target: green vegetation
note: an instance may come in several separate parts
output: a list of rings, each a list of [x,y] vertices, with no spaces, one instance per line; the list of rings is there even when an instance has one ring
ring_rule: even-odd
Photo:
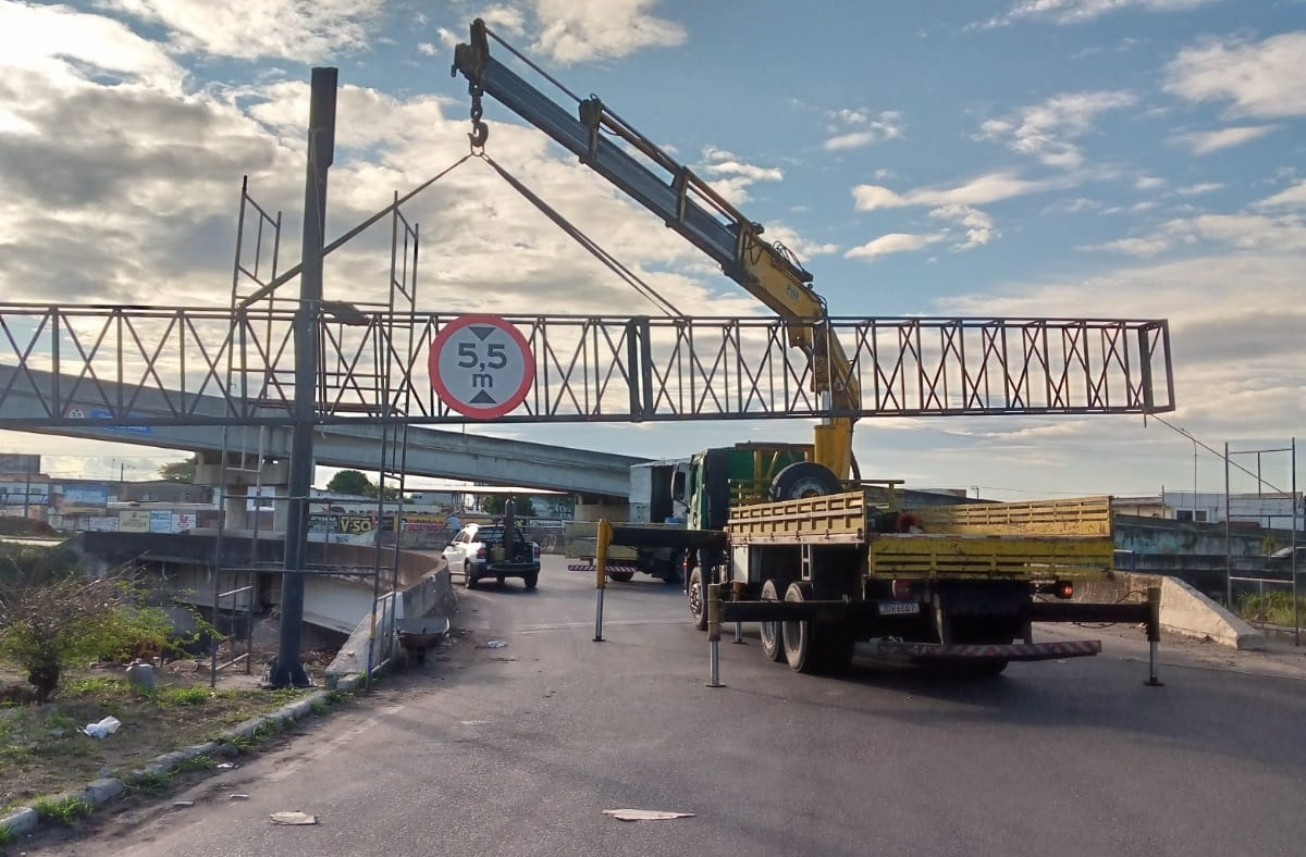
[[[372,482],[369,476],[357,470],[341,470],[336,473],[327,484],[327,490],[334,493],[377,498],[381,488]],[[397,500],[400,495],[397,488],[387,486],[384,491],[384,500]]]
[[[8,827],[0,827],[0,850],[17,843],[18,837],[14,830]]]
[[[68,825],[89,814],[93,811],[93,805],[84,799],[76,797],[64,796],[65,797],[40,798],[32,803],[32,808],[43,821],[53,822]]]
[[[87,582],[74,574],[56,577],[29,574],[19,575],[0,588],[0,657],[19,665],[36,692],[38,703],[45,704],[58,686],[61,675],[71,664],[110,658],[125,659],[141,650],[163,650],[176,642],[171,619],[162,609],[148,605],[138,584],[126,577],[111,577]]]
[[[500,495],[493,495],[485,498],[481,505],[484,512],[493,515],[503,515],[508,497]],[[515,498],[515,515],[519,518],[527,518],[534,517],[536,513],[530,497]]]
[[[216,696],[216,692],[204,687],[188,687],[186,688],[168,688],[157,692],[158,701],[163,705],[202,705]]]
[[[199,463],[199,456],[197,454],[186,460],[165,463],[159,467],[159,475],[161,479],[171,482],[184,483],[194,483],[197,467]]]
[[[159,672],[160,687],[153,693],[144,693],[119,676],[71,675],[53,705],[0,709],[0,807],[29,804],[37,797],[81,788],[110,769],[126,780],[129,772],[144,768],[160,754],[222,738],[224,732],[247,720],[273,711],[303,695],[303,691],[287,690],[270,692],[252,687],[209,689],[206,684],[187,684],[207,677],[190,673],[172,674]],[[122,724],[118,732],[100,741],[82,734],[83,727],[108,715],[118,718]],[[153,794],[170,787],[171,780],[146,774],[129,783],[134,791]],[[251,751],[283,730],[266,726],[250,739],[227,740],[239,751]],[[182,763],[171,776],[210,769],[217,764],[212,757],[198,757]]]
[[[1244,595],[1238,599],[1238,611],[1240,616],[1249,621],[1284,626],[1294,626],[1294,610],[1291,592],[1275,592],[1262,595]],[[1306,620],[1306,596],[1298,596],[1298,607],[1301,619]]]
[[[152,795],[158,795],[167,791],[173,783],[173,775],[170,773],[150,771],[142,771],[128,778],[127,785],[131,790]]]

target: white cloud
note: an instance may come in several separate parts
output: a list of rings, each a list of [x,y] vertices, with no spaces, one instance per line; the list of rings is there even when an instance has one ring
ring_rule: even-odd
[[[715,177],[709,182],[714,189],[734,205],[746,203],[750,198],[749,187],[760,182],[777,182],[783,180],[783,171],[778,168],[757,166],[743,161],[739,156],[729,151],[709,146],[704,148],[702,155],[704,159],[702,170],[710,177]]]
[[[242,4],[237,13],[230,5],[203,0],[99,0],[98,5],[107,10],[121,13],[167,28],[174,48],[180,51],[245,59],[278,58],[307,62],[317,61],[368,47],[373,28],[379,22],[384,0],[271,0]]]
[[[1306,30],[1273,36],[1259,42],[1234,40],[1206,42],[1180,52],[1167,66],[1164,90],[1192,102],[1228,101],[1233,115],[1271,118],[1306,115],[1306,85],[1300,70],[1306,66]]]
[[[77,12],[61,6],[32,6],[16,3],[2,3],[0,7],[0,64],[12,75],[15,71],[39,75],[41,85],[60,88],[80,86],[89,68],[118,82],[138,84],[172,92],[180,92],[186,73],[161,46],[138,36],[122,24],[104,17]]]
[[[1110,307],[1112,317],[1169,320],[1178,411],[1168,418],[1212,442],[1291,437],[1306,420],[1306,389],[1300,367],[1302,331],[1306,329],[1306,307],[1301,300],[1302,253],[1211,253],[1189,259],[1128,265],[1085,278],[1080,275],[1010,285],[998,291],[940,299],[936,309],[943,314],[1006,317],[1077,317],[1085,314],[1085,295],[1091,295],[1093,305]],[[1110,425],[1110,420],[1085,420],[1080,435],[1085,443]],[[1222,466],[1212,461],[1212,478],[1222,480]],[[1189,444],[1189,481],[1191,477],[1191,448]],[[1152,464],[1149,455],[1138,464]],[[1254,293],[1244,286],[1254,283]]]
[[[871,211],[883,209],[903,207],[911,204],[907,199],[886,187],[875,185],[857,185],[852,190],[856,211]]]
[[[965,239],[953,245],[950,249],[958,252],[989,244],[992,240],[1001,235],[995,229],[992,219],[987,213],[968,206],[951,204],[930,211],[930,218],[958,224],[965,229]]]
[[[620,58],[650,47],[675,47],[684,43],[687,37],[684,27],[672,21],[656,17],[648,12],[659,0],[535,0],[535,11],[541,27],[540,34],[531,51],[561,63],[576,63],[608,58]]]
[[[998,172],[982,175],[952,188],[926,187],[918,188],[901,195],[883,186],[871,185],[859,185],[853,188],[856,211],[869,211],[910,206],[923,206],[938,207],[956,205],[973,207],[1024,195],[1032,194],[1069,186],[1068,179],[1026,180],[1008,172]]]
[[[1270,216],[1258,214],[1202,214],[1194,217],[1177,219],[1166,222],[1150,234],[1079,248],[1086,250],[1103,250],[1137,256],[1155,256],[1178,247],[1217,246],[1227,250],[1269,253],[1292,253],[1306,250],[1306,224],[1298,216]]]
[[[479,17],[484,21],[491,30],[510,35],[523,35],[526,31],[526,18],[522,9],[512,6],[493,6],[479,13]]]
[[[1206,182],[1178,188],[1174,191],[1181,196],[1191,196],[1200,195],[1216,191],[1224,188],[1226,184],[1218,182]]]
[[[841,248],[836,244],[817,242],[804,237],[794,229],[783,224],[773,223],[766,226],[763,237],[775,244],[779,244],[793,253],[802,262],[819,256],[837,254]]]
[[[1166,180],[1159,177],[1143,175],[1139,177],[1135,182],[1135,188],[1139,190],[1151,190],[1160,188],[1165,186]]]
[[[865,244],[848,251],[844,254],[845,258],[873,261],[879,257],[899,253],[917,251],[946,238],[941,234],[926,235],[901,233],[891,233],[879,237]]]
[[[438,54],[439,50],[435,44],[431,43],[419,43],[417,46],[419,53],[420,53],[426,56],[434,56]]]
[[[1303,181],[1281,192],[1262,201],[1258,205],[1264,207],[1291,207],[1306,206],[1306,181]]]
[[[1059,201],[1048,206],[1043,210],[1042,214],[1072,214],[1101,209],[1102,203],[1096,200],[1083,197],[1079,197],[1071,199]]]
[[[1060,24],[1070,24],[1086,22],[1112,12],[1133,8],[1151,12],[1175,12],[1192,10],[1221,0],[1019,0],[1005,15],[989,22],[988,26],[998,26],[1026,19],[1051,21]]]
[[[453,51],[463,39],[457,33],[447,28],[442,27],[437,29],[437,35],[441,44],[448,50]]]
[[[1084,156],[1074,141],[1088,133],[1097,117],[1104,112],[1134,105],[1139,101],[1135,94],[1125,91],[1090,91],[1057,95],[1039,104],[1024,107],[1008,118],[985,121],[981,127],[981,137],[1006,145],[1014,151],[1033,156],[1046,165],[1064,169],[1077,169],[1083,165]]]
[[[1232,127],[1213,131],[1184,133],[1171,138],[1176,142],[1189,146],[1195,155],[1203,155],[1229,148],[1239,146],[1257,139],[1277,129],[1276,125]]]
[[[1132,238],[1115,240],[1098,246],[1080,248],[1087,250],[1104,250],[1139,257],[1151,257],[1165,252],[1170,246],[1170,239],[1163,237],[1153,238]]]
[[[839,151],[865,147],[879,142],[902,138],[904,131],[902,116],[898,111],[883,111],[875,117],[865,110],[841,109],[827,114],[831,121],[826,130],[831,136],[823,143],[826,151]]]

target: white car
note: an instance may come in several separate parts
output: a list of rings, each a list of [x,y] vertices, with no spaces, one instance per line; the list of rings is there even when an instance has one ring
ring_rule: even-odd
[[[463,574],[464,585],[474,589],[480,580],[493,578],[501,585],[508,578],[521,578],[527,589],[534,589],[537,585],[540,568],[540,546],[536,543],[525,539],[519,528],[513,527],[513,539],[506,545],[503,525],[499,523],[489,524],[470,523],[464,526],[444,550],[443,556],[451,572]]]

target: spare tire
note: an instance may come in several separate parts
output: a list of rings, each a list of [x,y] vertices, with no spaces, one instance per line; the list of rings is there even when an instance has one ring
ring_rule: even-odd
[[[844,489],[842,483],[831,470],[820,464],[808,461],[793,463],[783,469],[773,478],[770,490],[771,499],[775,501],[799,499],[838,493]]]

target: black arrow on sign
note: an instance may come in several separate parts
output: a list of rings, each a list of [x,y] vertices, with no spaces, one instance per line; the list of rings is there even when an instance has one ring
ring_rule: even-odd
[[[491,404],[489,405],[497,404],[496,400],[485,391],[481,390],[476,396],[472,398],[469,404],[475,404],[480,405]]]
[[[470,326],[468,329],[476,335],[479,340],[484,340],[497,329],[492,326]]]

